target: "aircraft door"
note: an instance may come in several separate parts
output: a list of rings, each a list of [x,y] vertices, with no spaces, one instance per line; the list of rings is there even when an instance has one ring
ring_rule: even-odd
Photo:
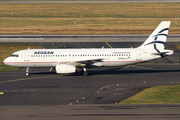
[[[30,58],[29,51],[30,50],[24,52],[24,61],[30,61]]]
[[[142,51],[138,50],[136,52],[136,60],[141,60],[141,52]]]

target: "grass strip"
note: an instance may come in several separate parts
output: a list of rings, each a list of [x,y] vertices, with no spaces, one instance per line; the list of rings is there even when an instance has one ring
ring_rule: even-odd
[[[37,48],[43,48],[42,46],[38,46],[26,44],[9,43],[0,43],[0,52],[1,50],[0,55],[0,71],[12,71],[17,70],[20,68],[6,66],[3,62],[5,58],[6,58],[12,54],[13,52],[24,49],[28,49],[30,47],[32,49],[37,49],[35,48],[39,49]]]
[[[0,34],[133,34],[150,34],[157,26],[161,21],[172,21],[170,31],[170,33],[180,33],[180,8],[180,3],[114,3],[108,3],[110,4],[103,3],[73,4],[75,3],[53,4],[17,4],[0,4]]]
[[[157,86],[150,88],[148,88],[141,92],[127,99],[126,99],[119,103],[120,104],[160,104],[164,103],[162,104],[180,103],[180,85],[166,85],[162,86]]]
[[[15,71],[19,69],[20,68],[14,67],[2,66],[0,66],[0,72],[5,71]]]
[[[176,48],[180,49],[180,45],[177,45]]]

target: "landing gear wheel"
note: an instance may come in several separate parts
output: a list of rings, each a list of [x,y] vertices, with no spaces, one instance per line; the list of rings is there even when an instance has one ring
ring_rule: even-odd
[[[83,74],[83,76],[87,76],[89,74],[85,71],[81,74]]]
[[[83,68],[82,70],[82,74],[83,76],[87,76],[89,74],[86,72],[86,68]]]
[[[26,76],[30,75],[29,74],[29,67],[27,67],[26,70]]]
[[[30,74],[27,72],[26,75],[27,76]]]

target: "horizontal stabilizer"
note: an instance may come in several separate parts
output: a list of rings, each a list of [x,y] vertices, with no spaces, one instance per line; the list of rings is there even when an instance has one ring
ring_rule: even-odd
[[[160,55],[162,57],[168,56],[173,54],[173,51],[171,50],[165,50],[165,51],[154,53],[152,54],[155,55]]]

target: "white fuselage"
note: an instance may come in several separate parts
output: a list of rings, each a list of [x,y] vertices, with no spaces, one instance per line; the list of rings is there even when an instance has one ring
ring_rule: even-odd
[[[75,66],[79,66],[78,62],[81,62],[91,60],[90,64],[86,63],[86,67],[92,67],[113,66],[119,66],[132,64],[136,63],[143,62],[153,59],[159,58],[161,56],[157,55],[159,56],[152,54],[156,52],[154,49],[149,50],[147,49],[129,48],[123,49],[115,48],[111,49],[109,48],[95,49],[91,48],[93,49],[33,49],[21,50],[14,53],[13,54],[13,55],[9,57],[4,60],[4,63],[10,66],[21,67],[54,67],[58,64],[62,64],[60,63],[67,64],[65,63],[71,64],[71,63],[75,65]],[[93,60],[98,60],[96,59],[101,59],[101,60],[97,62],[97,61],[93,63]]]

